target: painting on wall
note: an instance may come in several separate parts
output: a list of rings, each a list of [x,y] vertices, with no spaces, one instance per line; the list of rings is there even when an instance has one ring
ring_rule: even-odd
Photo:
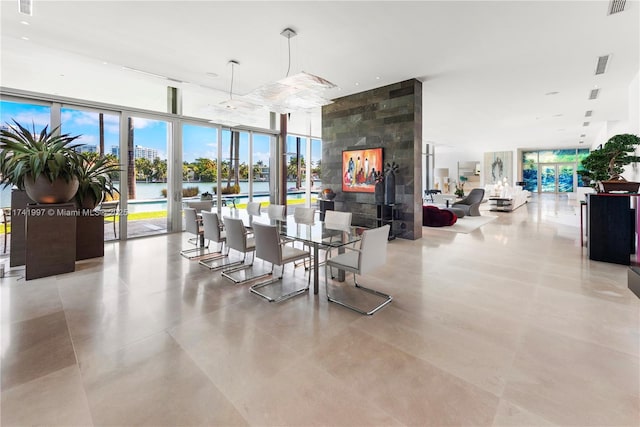
[[[368,192],[373,193],[375,190],[375,176],[377,172],[381,172],[383,167],[383,148],[367,148],[369,149],[351,150],[345,150],[342,154],[342,190],[345,192]]]
[[[504,151],[502,152],[491,152],[485,153],[484,158],[485,184],[493,184],[506,178],[509,184],[513,184],[513,153],[510,151]]]

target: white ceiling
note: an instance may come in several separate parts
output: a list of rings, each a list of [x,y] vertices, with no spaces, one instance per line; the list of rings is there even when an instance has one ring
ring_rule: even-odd
[[[215,119],[208,107],[229,98],[231,59],[237,60],[233,93],[238,96],[286,75],[288,62],[287,40],[279,33],[288,26],[299,34],[291,40],[291,74],[305,71],[324,77],[339,86],[326,94],[331,99],[412,78],[423,80],[423,140],[458,149],[483,149],[575,147],[582,138],[587,148],[607,121],[628,121],[628,85],[639,71],[640,7],[637,1],[627,0],[625,12],[607,16],[608,1],[442,1],[383,2],[379,1],[304,2],[134,1],[55,1],[35,0],[33,17],[17,14],[17,0],[1,0],[1,86],[155,110],[165,110],[167,84],[183,88],[184,114]],[[611,54],[606,74],[595,76],[597,56]],[[165,76],[187,83],[171,83],[166,80],[121,69],[122,65]],[[589,92],[597,85],[601,90],[598,100],[588,100]],[[584,119],[585,110],[594,110],[592,119]],[[319,135],[317,124],[312,133]]]

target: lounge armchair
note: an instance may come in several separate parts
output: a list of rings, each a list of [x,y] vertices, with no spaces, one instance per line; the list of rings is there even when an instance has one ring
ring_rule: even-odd
[[[485,190],[479,188],[475,188],[469,193],[467,197],[453,204],[452,207],[463,210],[466,216],[481,216],[479,209],[480,205],[483,201]]]

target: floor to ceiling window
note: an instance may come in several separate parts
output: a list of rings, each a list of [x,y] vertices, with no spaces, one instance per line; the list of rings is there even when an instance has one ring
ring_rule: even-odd
[[[120,154],[120,158],[125,160],[124,165],[127,175],[127,197],[126,204],[122,204],[128,213],[127,218],[127,236],[131,237],[167,233],[169,225],[167,194],[171,191],[168,185],[168,152],[171,136],[171,122],[144,117],[132,117],[128,119],[127,153]]]
[[[82,144],[77,150],[89,156],[106,156],[114,163],[121,164],[118,151],[112,148],[117,148],[120,140],[120,119],[118,114],[113,113],[66,107],[62,107],[61,112],[61,132],[73,135],[81,135],[75,142]],[[105,223],[111,227],[105,227],[104,240],[117,240],[120,218],[118,205],[111,206],[105,213]],[[113,176],[114,187],[120,192],[120,176]],[[119,200],[119,194],[115,194],[112,198],[114,204]],[[112,200],[104,200],[108,203]]]
[[[48,105],[40,105],[35,103],[17,102],[2,100],[0,103],[0,126],[4,129],[8,129],[9,125],[15,126],[14,121],[27,128],[35,133],[40,133],[45,126],[50,126],[51,122],[51,107]],[[0,190],[0,207],[10,207],[11,203],[11,187],[2,187]]]
[[[180,210],[184,199],[200,199],[204,193],[211,193],[216,200],[218,191],[222,201],[244,206],[249,199],[267,204],[273,200],[281,178],[274,175],[277,130],[263,129],[224,129],[199,119],[152,112],[132,110],[80,100],[59,102],[49,96],[35,97],[3,92],[0,111],[3,124],[14,119],[23,124],[34,126],[37,133],[46,125],[61,125],[63,133],[82,135],[78,140],[82,145],[79,150],[97,156],[109,156],[123,167],[121,174],[113,180],[120,193],[119,205],[114,216],[105,219],[105,240],[122,239],[178,231],[182,228]],[[288,203],[313,203],[320,189],[321,139],[306,136],[290,135],[287,140]],[[10,207],[10,189],[3,189],[0,195],[1,206]]]
[[[533,192],[550,193],[569,193],[575,191],[576,187],[585,185],[581,180],[577,179],[577,170],[579,170],[581,160],[589,153],[589,149],[562,149],[560,150],[543,150],[523,152],[522,163],[523,161],[523,180],[525,184],[525,189]]]

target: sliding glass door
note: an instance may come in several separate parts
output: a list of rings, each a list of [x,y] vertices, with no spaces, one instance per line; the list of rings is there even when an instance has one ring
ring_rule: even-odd
[[[172,124],[166,121],[136,116],[129,116],[127,123],[128,133],[126,139],[126,152],[119,157],[125,160],[125,171],[127,176],[126,201],[127,221],[127,237],[135,237],[165,233],[169,230],[168,201],[167,195],[170,194],[168,162],[168,153],[172,132]]]

